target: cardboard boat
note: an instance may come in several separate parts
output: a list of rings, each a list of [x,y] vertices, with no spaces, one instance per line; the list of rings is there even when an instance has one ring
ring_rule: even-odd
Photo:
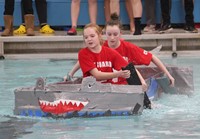
[[[131,78],[127,80],[130,85],[102,84],[98,82],[92,77],[83,78],[78,78],[72,81],[52,83],[50,84],[46,84],[45,78],[39,78],[36,83],[35,87],[25,87],[19,88],[14,91],[15,95],[15,103],[14,114],[24,116],[52,117],[60,117],[64,118],[79,117],[86,117],[109,116],[120,116],[135,115],[142,114],[144,108],[150,104],[148,99],[154,100],[159,98],[161,92],[165,93],[187,95],[192,95],[194,91],[193,76],[193,72],[192,67],[181,67],[166,65],[167,68],[170,73],[175,79],[175,86],[173,87],[170,86],[169,80],[157,67],[153,66],[137,66],[137,68],[147,82],[149,87],[146,93],[143,92],[141,85],[134,85],[140,82],[137,76],[134,69],[135,69],[133,64],[129,64],[126,68],[131,71]],[[157,46],[153,51],[155,53],[160,51],[161,46]]]
[[[141,85],[125,85],[103,84],[98,82],[92,77],[82,78],[72,81],[53,83],[45,85],[45,78],[39,78],[36,83],[35,87],[27,87],[19,88],[14,91],[15,95],[15,103],[14,114],[24,116],[50,117],[60,117],[64,118],[79,117],[86,117],[109,116],[118,116],[137,115],[142,113],[143,109],[144,94],[142,91]]]

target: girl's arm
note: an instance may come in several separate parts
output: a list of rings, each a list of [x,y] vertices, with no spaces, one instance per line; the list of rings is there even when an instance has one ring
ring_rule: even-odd
[[[80,69],[80,65],[78,60],[76,63],[68,74],[70,77],[73,77],[76,72]]]
[[[167,69],[164,65],[156,56],[152,55],[152,62],[158,67],[160,67],[158,68],[166,74],[170,81],[170,84],[173,88],[174,86],[175,80],[171,75]]]
[[[147,86],[146,82],[140,73],[137,69],[135,69],[141,82],[142,86],[142,88],[144,92],[147,91],[148,86]]]
[[[69,80],[71,80],[76,72],[80,69],[80,65],[78,60],[71,70],[67,75],[68,76],[64,76],[64,81]]]
[[[93,68],[95,69],[90,70],[90,74],[91,74],[98,80],[106,80],[120,77],[125,78],[129,78],[130,76],[130,71],[128,70],[122,70],[114,72],[102,72],[97,70],[97,68]]]

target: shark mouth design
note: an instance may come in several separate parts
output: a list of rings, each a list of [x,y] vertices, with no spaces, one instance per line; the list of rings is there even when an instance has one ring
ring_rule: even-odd
[[[89,102],[88,101],[84,101],[70,100],[61,99],[57,100],[53,102],[51,102],[43,100],[39,100],[39,104],[42,111],[45,112],[55,114],[61,114],[69,112],[78,111],[82,110]]]

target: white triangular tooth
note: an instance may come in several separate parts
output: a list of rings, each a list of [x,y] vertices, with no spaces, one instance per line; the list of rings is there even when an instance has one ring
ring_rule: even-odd
[[[77,101],[73,100],[71,101],[73,106],[74,105],[75,105]]]
[[[52,101],[53,106],[56,106],[57,102],[55,100],[53,103]]]
[[[60,102],[60,100],[57,100],[54,102],[57,106]]]
[[[76,101],[77,108],[79,106],[81,102],[80,101]]]
[[[70,100],[65,100],[66,104],[68,105],[70,102]]]
[[[53,103],[49,102],[49,105],[52,106],[52,104]]]
[[[46,102],[44,101],[42,101],[43,105],[46,105]]]
[[[82,102],[82,103],[85,107],[88,103],[89,102]]]
[[[45,102],[44,100],[44,104],[47,105],[50,103],[46,101]]]
[[[52,102],[50,102],[50,106],[54,106],[54,103]]]
[[[58,106],[58,103],[55,103],[55,106]]]
[[[57,106],[58,104],[54,102],[54,106]]]
[[[40,101],[42,105],[45,105],[46,104],[45,101],[42,100]]]
[[[64,106],[65,103],[65,100],[61,99],[63,100],[60,100]]]
[[[43,104],[42,100],[39,100],[40,105],[44,105]]]
[[[45,102],[43,101],[40,102],[42,103],[40,104],[45,105]]]
[[[71,100],[72,105],[74,105],[76,102],[77,101]]]
[[[53,106],[56,106],[56,103],[53,103]]]
[[[67,100],[67,102],[66,100],[67,104],[71,103],[71,100]]]
[[[54,106],[56,104],[54,100],[52,103]]]
[[[46,101],[46,105],[51,105],[49,104],[51,103]]]

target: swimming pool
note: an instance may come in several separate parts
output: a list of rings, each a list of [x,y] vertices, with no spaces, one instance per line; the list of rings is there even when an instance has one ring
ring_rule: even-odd
[[[170,58],[161,58],[162,61],[168,64],[189,66],[193,66],[194,74],[195,91],[194,95],[190,97],[186,96],[165,94],[157,101],[153,102],[156,104],[156,108],[152,110],[144,110],[142,115],[138,116],[109,117],[87,118],[57,119],[22,117],[13,115],[14,103],[14,89],[18,87],[24,86],[35,85],[36,77],[63,77],[71,68],[75,61],[71,60],[54,60],[50,59],[36,60],[6,60],[0,61],[0,138],[11,138],[34,139],[38,138],[59,139],[81,139],[85,138],[108,139],[127,139],[134,138],[145,139],[185,138],[200,138],[200,113],[199,109],[200,101],[200,76],[199,71],[200,67],[199,63],[200,57],[179,57],[174,59]],[[51,78],[51,81],[58,80]],[[79,71],[77,75],[82,75]]]

